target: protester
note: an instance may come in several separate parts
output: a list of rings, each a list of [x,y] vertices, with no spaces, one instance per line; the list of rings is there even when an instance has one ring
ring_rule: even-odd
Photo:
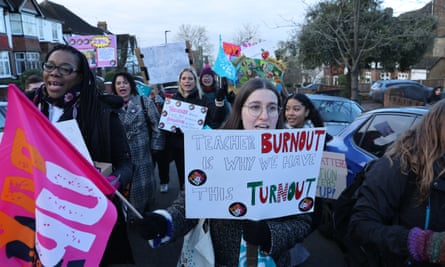
[[[43,84],[43,80],[41,76],[36,74],[31,74],[33,75],[28,76],[26,80],[25,81],[25,92],[33,91],[34,90],[38,88]]]
[[[374,162],[365,174],[365,179],[360,189],[358,199],[355,205],[349,226],[351,235],[369,254],[378,255],[378,266],[445,266],[445,170],[445,100],[441,100],[432,106],[424,118],[401,136],[389,147],[383,157]]]
[[[198,78],[194,70],[190,68],[185,68],[180,72],[178,84],[179,83],[178,92],[173,95],[172,99],[183,101],[208,108],[205,120],[205,125],[208,126],[220,123],[224,120],[225,114],[224,101],[219,101],[216,99],[212,101],[204,95],[198,81]],[[175,163],[178,175],[180,188],[182,191],[184,188],[184,183],[185,179],[184,174],[184,145],[183,134],[180,128],[173,133],[168,131],[167,138],[167,147]]]
[[[119,117],[126,131],[127,140],[130,147],[132,161],[134,168],[132,183],[130,187],[129,198],[131,204],[140,212],[148,211],[153,205],[155,201],[155,194],[157,182],[154,173],[154,167],[152,157],[152,152],[155,154],[164,149],[165,143],[165,135],[158,128],[160,116],[153,101],[151,101],[146,97],[138,95],[135,81],[133,76],[126,72],[117,72],[112,79],[112,89],[114,94],[122,97],[124,104],[120,113]],[[133,221],[134,213],[128,213],[129,221]]]
[[[160,187],[159,191],[162,193],[167,193],[169,189],[170,173],[169,175],[170,167],[171,157],[168,149],[164,149],[152,154],[153,162],[153,167],[158,167],[158,172],[160,180]],[[152,90],[150,93],[149,97],[154,103],[160,115],[161,114],[163,106],[165,100],[158,88],[157,85],[152,85]]]
[[[324,127],[324,123],[322,118],[320,114],[311,101],[306,95],[302,94],[293,94],[286,98],[284,105],[284,110],[285,128],[303,128]]]
[[[434,104],[442,99],[442,86],[435,86],[432,91],[430,96],[428,98],[428,104]]]
[[[218,87],[216,79],[215,80],[216,75],[208,64],[201,70],[199,77],[200,84],[205,96],[209,98],[209,99],[213,101],[217,100],[217,104],[221,105],[220,101],[224,101],[223,106],[224,104],[226,115],[225,119],[228,117],[231,111],[231,105],[226,98],[227,94],[227,87],[222,87],[218,91]],[[211,128],[216,129],[220,127],[221,123],[215,122],[209,125]]]
[[[293,94],[287,97],[284,102],[282,115],[284,119],[284,128],[292,129],[295,128],[305,128],[324,127],[324,123],[321,115],[312,102],[305,94]],[[316,196],[314,212],[312,214],[312,229],[316,231],[322,222],[324,207],[325,205],[329,205],[330,200],[325,200]],[[300,254],[305,254],[309,257],[309,253],[301,243],[300,249]],[[331,136],[326,136],[326,140],[332,138]],[[302,262],[307,258],[301,258]]]
[[[311,219],[308,214],[297,215],[259,221],[220,219],[210,219],[209,224],[215,257],[215,266],[238,266],[240,255],[240,245],[242,233],[247,243],[251,245],[259,246],[263,254],[272,256],[278,266],[293,266],[290,262],[290,250],[297,242],[301,242],[310,232],[311,224]],[[242,87],[236,97],[231,115],[221,128],[226,129],[233,129],[260,130],[281,128],[282,124],[279,119],[280,100],[279,93],[269,81],[259,78],[247,81]],[[137,229],[143,238],[149,240],[153,239],[154,243],[158,244],[181,238],[198,223],[198,219],[185,219],[185,193],[181,192],[177,200],[165,210],[159,210],[145,214],[144,219],[137,222]]]
[[[122,99],[118,97],[109,95],[100,95],[96,89],[94,76],[89,67],[88,62],[84,55],[73,47],[65,45],[60,45],[53,48],[47,55],[43,64],[43,75],[44,85],[36,90],[27,92],[28,96],[45,116],[53,123],[73,119],[77,121],[84,140],[93,161],[112,163],[112,175],[106,178],[116,187],[122,188],[131,182],[132,172],[132,166],[129,149],[124,130],[117,114],[117,108],[122,106]],[[133,263],[133,258],[126,231],[126,225],[121,212],[120,204],[117,198],[112,198],[118,212],[118,220],[113,230],[100,266],[106,266],[112,263]]]

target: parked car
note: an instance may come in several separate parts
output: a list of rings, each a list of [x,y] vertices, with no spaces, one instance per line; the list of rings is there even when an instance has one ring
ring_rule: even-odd
[[[334,135],[338,134],[341,130],[351,123],[354,119],[364,111],[360,104],[350,99],[345,98],[336,96],[315,94],[306,94],[320,113],[325,123],[327,131],[330,135]]]
[[[395,96],[404,98],[417,101],[419,102],[418,105],[425,105],[428,103],[428,99],[431,94],[432,94],[433,90],[433,88],[417,84],[396,84],[398,85],[393,85],[389,86],[386,90],[389,92],[390,96]]]
[[[7,106],[7,102],[0,102],[0,142],[2,137],[5,125],[6,115]]]
[[[306,85],[301,88],[306,89],[314,90],[317,89],[321,86],[326,85],[324,84],[316,83],[312,83],[307,85]]]
[[[178,91],[178,86],[176,85],[172,86],[170,86],[164,87],[162,88],[162,92],[166,98],[170,98],[173,95]]]
[[[348,169],[347,180],[347,186],[351,183],[356,173],[360,171],[366,163],[373,159],[380,158],[384,153],[387,147],[395,141],[397,137],[416,123],[428,112],[428,107],[413,107],[383,108],[377,109],[366,112],[357,117],[354,121],[330,141],[327,144],[327,151],[336,152],[345,154],[346,164]]]
[[[408,80],[378,80],[373,83],[370,88],[369,95],[374,101],[378,102],[383,103],[384,96],[384,92],[386,91],[388,87],[396,85],[412,85],[417,86],[420,88],[424,86],[414,81]]]

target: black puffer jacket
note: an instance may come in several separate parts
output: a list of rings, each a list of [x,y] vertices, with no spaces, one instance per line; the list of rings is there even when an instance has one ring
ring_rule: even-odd
[[[415,227],[424,229],[427,201],[418,205],[419,192],[417,188],[414,174],[408,175],[401,174],[399,160],[394,158],[392,167],[387,157],[383,157],[375,162],[366,174],[366,178],[360,190],[359,198],[354,208],[350,223],[350,229],[352,236],[363,245],[379,251],[382,255],[384,266],[405,266],[409,256],[407,242],[409,230]],[[441,175],[433,183],[430,198],[431,214],[430,218],[429,229],[438,232],[445,231],[445,175]],[[411,266],[441,266],[425,263]]]

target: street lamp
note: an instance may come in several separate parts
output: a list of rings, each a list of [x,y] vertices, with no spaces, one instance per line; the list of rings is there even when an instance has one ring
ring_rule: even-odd
[[[167,33],[172,31],[168,30],[165,30],[164,32],[165,38],[165,45],[167,45]]]

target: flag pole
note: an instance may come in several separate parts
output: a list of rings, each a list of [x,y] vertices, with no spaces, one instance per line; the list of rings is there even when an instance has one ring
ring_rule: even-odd
[[[113,193],[118,197],[119,197],[126,206],[140,219],[143,219],[143,217],[125,197],[117,190]]]

